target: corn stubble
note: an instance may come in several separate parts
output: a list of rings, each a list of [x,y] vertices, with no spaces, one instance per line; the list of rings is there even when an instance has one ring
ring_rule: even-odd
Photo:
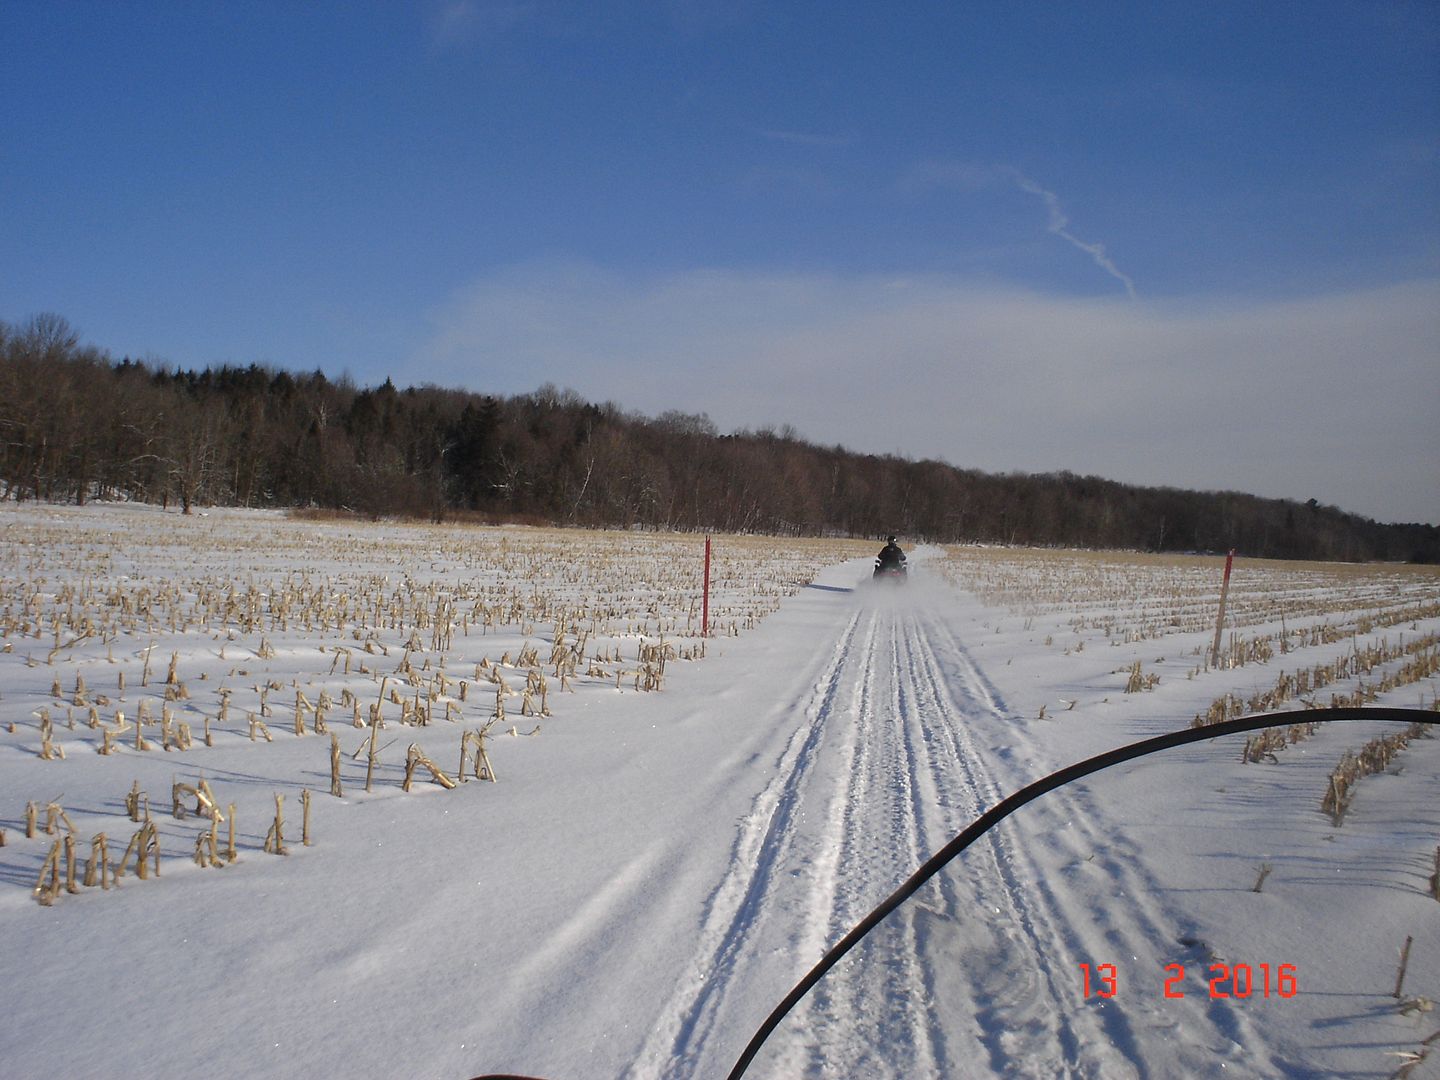
[[[1296,708],[1294,724],[1267,729],[1247,738],[1240,755],[1242,762],[1280,765],[1283,751],[1315,735],[1320,725],[1304,721],[1304,709],[1327,707],[1360,707],[1400,690],[1430,682],[1440,675],[1440,634],[1421,625],[1440,617],[1440,581],[1433,568],[1267,563],[1261,569],[1239,564],[1230,596],[1230,637],[1213,666],[1205,644],[1215,616],[1218,589],[1217,560],[1171,556],[1128,556],[1115,553],[1028,551],[959,548],[948,550],[942,570],[1032,631],[1037,620],[1065,618],[1075,638],[1063,649],[1066,656],[1078,655],[1086,644],[1126,647],[1189,634],[1195,639],[1188,679],[1210,677],[1252,666],[1285,665],[1273,678],[1247,694],[1228,689],[1190,722],[1198,729],[1249,714]],[[1414,739],[1432,737],[1428,728],[1417,724],[1402,732],[1383,735],[1344,756],[1330,774],[1317,808],[1338,828],[1356,799],[1362,778],[1388,770]],[[1160,679],[1136,660],[1116,672],[1125,676],[1124,692],[1132,694],[1153,689]],[[1427,893],[1440,901],[1440,851],[1437,847]],[[1272,866],[1263,863],[1252,889],[1260,893]],[[1440,698],[1433,694],[1427,707],[1422,694],[1421,706],[1440,711]],[[1043,641],[1047,648],[1056,644],[1053,634]]]
[[[234,558],[267,553],[261,565],[313,567],[314,531],[305,523],[267,520],[264,529],[220,515],[163,534],[117,510],[118,532],[135,565],[157,568],[122,578],[93,572],[115,547],[117,532],[56,507],[58,521],[22,523],[20,543],[0,554],[0,657],[51,666],[51,715],[11,720],[8,727],[52,776],[67,769],[63,751],[88,743],[106,761],[162,751],[183,760],[218,746],[257,752],[314,734],[327,735],[332,798],[344,799],[342,748],[334,710],[365,736],[352,759],[365,758],[365,791],[386,774],[379,734],[390,723],[409,729],[454,725],[462,745],[453,777],[424,753],[418,731],[393,737],[408,748],[403,763],[387,766],[408,791],[418,775],[452,791],[471,778],[494,781],[492,728],[520,717],[564,720],[566,694],[585,692],[663,692],[672,664],[703,659],[695,536],[457,527],[354,527],[325,537],[328,570],[251,571],[242,579],[229,568]],[[1288,701],[1319,704],[1318,691],[1362,699],[1435,676],[1438,642],[1409,628],[1440,615],[1440,588],[1433,573],[1270,563],[1262,574],[1240,565],[1229,602],[1230,639],[1215,669],[1197,644],[1188,678],[1282,661],[1287,667],[1262,696],[1225,693],[1198,724],[1250,707],[1275,708]],[[1070,632],[1059,644],[1070,657],[1097,645],[1124,646],[1213,631],[1217,580],[1214,559],[955,548],[940,568],[993,606],[1025,619],[1059,614]],[[730,636],[754,626],[825,564],[872,551],[870,543],[734,537],[716,543],[711,633]],[[198,782],[179,794],[209,821],[196,843],[196,860],[213,867],[235,861],[234,806],[221,815],[200,803]],[[139,826],[122,865],[143,847],[157,867],[158,835],[137,782],[126,800],[126,815]],[[1132,693],[1154,689],[1161,675],[1126,660],[1124,687]],[[284,851],[283,796],[277,795],[268,847]],[[1274,761],[1281,746],[1273,741],[1247,746],[1246,761]],[[295,657],[319,644],[311,674],[293,678]],[[464,572],[419,577],[394,567],[461,566]],[[60,710],[80,710],[81,727],[63,738]],[[1325,645],[1334,655],[1296,661]],[[106,881],[101,855],[93,878]],[[1385,641],[1357,640],[1386,630]],[[1291,745],[1302,725],[1281,736]],[[29,815],[27,837],[40,827]]]
[[[344,747],[335,728],[336,710],[365,736],[352,757],[365,760],[365,791],[394,774],[406,792],[421,778],[453,791],[470,779],[496,782],[493,731],[516,717],[548,721],[561,706],[559,696],[600,689],[662,693],[670,664],[704,658],[696,537],[543,529],[360,527],[326,545],[331,572],[301,570],[237,575],[226,566],[264,552],[264,565],[312,566],[313,529],[306,523],[267,520],[263,529],[200,519],[178,532],[118,508],[101,523],[57,507],[45,522],[19,522],[17,543],[0,553],[0,657],[50,666],[51,708],[7,725],[49,769],[65,770],[66,751],[87,743],[103,761],[163,753],[182,759],[220,747],[257,753],[314,734],[329,735],[330,795],[344,800]],[[754,626],[825,564],[869,550],[870,544],[735,537],[716,544],[711,631],[733,635]],[[146,879],[159,872],[160,822],[151,819],[148,795],[135,780],[123,801],[130,843],[117,861],[114,824],[100,821],[76,887],[113,888],[126,874]],[[170,814],[176,821],[198,814],[204,827],[193,836],[193,862],[210,869],[237,861],[235,803],[224,807],[204,776],[172,779]],[[66,869],[80,840],[56,801],[32,800],[25,818],[25,837],[57,847],[35,888],[50,903],[77,878]],[[411,736],[379,737],[395,723],[408,730],[453,725],[460,742],[458,768],[450,775]],[[283,794],[278,792],[262,851],[288,853]],[[438,559],[465,571],[427,580],[392,568],[435,564]],[[294,679],[297,639],[317,645],[322,660]],[[99,572],[119,543],[132,561],[126,577]],[[311,792],[302,790],[302,844],[311,843]],[[396,740],[408,747],[402,763],[385,766],[384,752]],[[44,646],[36,657],[24,655],[34,641]]]

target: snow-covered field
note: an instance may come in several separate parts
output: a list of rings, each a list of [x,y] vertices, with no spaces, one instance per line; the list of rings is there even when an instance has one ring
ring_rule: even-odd
[[[1434,707],[1440,582],[1434,569],[1236,563],[1220,665],[1208,664],[1223,560],[968,549],[916,551],[904,590],[863,588],[874,544],[717,537],[711,639],[699,639],[702,540],[691,536],[300,521],[269,513],[220,511],[192,519],[146,507],[0,505],[0,962],[0,1076],[468,1076],[500,1070],[555,1077],[723,1077],[774,1004],[842,934],[986,806],[1064,764],[1207,717],[1336,701]],[[1319,808],[1341,754],[1399,726],[1365,721],[1331,724],[1243,763],[1244,740],[1201,743],[1100,774],[1028,806],[945,870],[804,1000],[752,1065],[749,1076],[1343,1076],[1440,1075],[1440,931],[1433,881],[1440,838],[1440,738],[1416,738],[1382,773],[1359,780],[1341,825]],[[158,842],[160,875],[111,877],[136,835]],[[281,795],[285,857],[265,851]],[[104,833],[111,871],[83,878]],[[478,730],[495,783],[475,776]],[[1405,940],[1411,941],[1401,996],[1393,996]],[[75,856],[74,892],[66,888],[66,837]],[[223,821],[195,813],[211,792]]]

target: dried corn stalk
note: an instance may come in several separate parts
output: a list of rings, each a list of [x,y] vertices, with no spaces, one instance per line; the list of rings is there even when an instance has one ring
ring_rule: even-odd
[[[53,845],[43,864],[38,878],[32,893],[42,906],[51,906],[60,894],[60,862],[62,855],[62,842],[57,840]]]
[[[428,770],[435,781],[448,790],[456,787],[456,782],[443,772],[440,767],[425,755],[419,745],[412,743],[407,751],[405,772],[402,788],[404,792],[409,792],[416,769],[422,766]]]
[[[338,798],[343,797],[343,790],[340,771],[341,765],[341,749],[338,735],[331,733],[330,759],[331,779],[331,795]]]
[[[150,863],[153,858],[153,872],[159,877],[160,856],[157,830],[153,823],[147,820],[133,836],[115,870],[114,880],[118,882],[121,877],[132,853],[136,855],[136,874],[142,880],[146,880],[150,872]]]
[[[288,849],[284,846],[283,829],[284,822],[283,809],[284,795],[277,793],[275,797],[276,808],[275,815],[264,842],[263,849],[268,853],[282,855],[288,855]]]
[[[96,834],[92,839],[92,851],[86,865],[83,882],[86,887],[93,887],[98,883],[103,890],[109,890],[111,875],[109,864],[106,833],[102,832]]]

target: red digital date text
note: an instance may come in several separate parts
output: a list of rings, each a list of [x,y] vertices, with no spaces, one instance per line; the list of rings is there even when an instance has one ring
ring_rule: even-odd
[[[1208,966],[1207,988],[1209,999],[1248,999],[1254,997],[1293,998],[1299,991],[1297,966],[1293,964],[1231,964],[1216,962]],[[1118,970],[1114,964],[1082,964],[1080,968],[1082,979],[1082,996],[1088,999],[1093,996],[1105,999],[1116,997],[1119,992]],[[1177,963],[1166,965],[1162,993],[1165,998],[1182,999],[1186,996],[1184,986],[1187,968]]]

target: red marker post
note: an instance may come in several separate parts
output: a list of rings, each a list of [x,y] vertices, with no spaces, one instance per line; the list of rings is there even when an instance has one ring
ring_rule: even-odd
[[[702,622],[701,637],[708,637],[709,615],[708,617],[710,585],[711,555],[711,538],[707,535],[705,543],[703,587],[702,612]]]
[[[1233,562],[1235,554],[1235,549],[1231,549],[1227,555],[1220,597],[1219,611],[1212,650],[1211,667],[1218,668],[1222,632],[1224,621],[1226,604]]]

